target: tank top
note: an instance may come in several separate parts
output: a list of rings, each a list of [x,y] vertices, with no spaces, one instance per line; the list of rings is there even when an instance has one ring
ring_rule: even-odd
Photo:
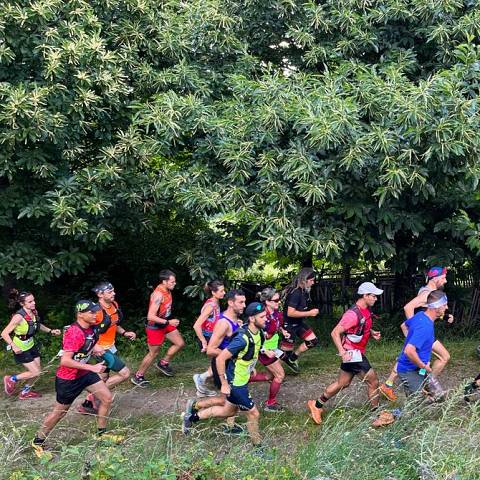
[[[117,326],[120,322],[121,313],[117,302],[113,302],[109,307],[102,306],[102,310],[98,311],[96,319],[98,324],[104,320],[104,316],[107,315],[111,320],[111,324],[108,328],[104,333],[100,334],[98,341],[98,345],[105,349],[109,349],[115,345],[116,333]]]
[[[232,330],[232,334],[229,336],[225,336],[222,341],[218,348],[222,350],[226,348],[229,344],[232,338],[235,333],[239,328],[239,327],[238,323],[234,322],[226,316],[225,315],[223,311],[220,315],[219,320],[224,319],[230,324]]]
[[[270,313],[269,314],[267,310],[267,318],[264,330],[268,335],[273,335],[269,338],[265,339],[263,348],[266,350],[273,350],[277,348],[279,343],[279,336],[278,331],[283,320],[283,314],[277,310]]]
[[[30,350],[35,344],[33,335],[38,331],[40,324],[40,320],[36,311],[32,311],[33,315],[32,317],[22,308],[15,313],[22,316],[22,321],[15,327],[14,331],[14,335],[12,339],[13,343],[18,347],[24,352]]]
[[[161,318],[167,319],[170,317],[172,308],[172,296],[171,291],[159,284],[154,291],[162,295],[162,300],[156,313],[157,316]],[[165,328],[168,324],[160,324],[153,322],[147,320],[146,324],[147,328],[156,329]],[[151,306],[152,300],[152,296],[150,299],[149,307]]]
[[[213,309],[211,314],[203,323],[201,327],[204,335],[211,336],[213,331],[214,326],[220,317],[220,311],[219,306],[217,302],[214,298],[209,298],[211,299],[206,300],[202,308],[202,312],[206,306],[212,306]]]

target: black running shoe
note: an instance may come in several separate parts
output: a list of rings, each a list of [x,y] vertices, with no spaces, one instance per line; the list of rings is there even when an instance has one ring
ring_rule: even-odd
[[[286,356],[283,361],[292,371],[293,373],[298,374],[299,372],[299,367],[298,362],[297,360],[293,360],[288,356]]]
[[[169,377],[170,377],[174,376],[174,372],[172,368],[171,368],[169,364],[163,364],[159,361],[156,365],[156,368],[160,371],[165,375]]]
[[[188,435],[190,433],[190,429],[192,428],[193,423],[190,419],[190,415],[187,411],[182,413],[182,432],[186,435]]]
[[[141,376],[135,375],[131,377],[131,383],[137,386],[141,387],[145,387],[149,385],[150,383],[143,375]]]
[[[243,427],[237,424],[232,425],[234,426],[224,425],[223,429],[223,433],[226,435],[241,435],[245,432],[244,431]]]

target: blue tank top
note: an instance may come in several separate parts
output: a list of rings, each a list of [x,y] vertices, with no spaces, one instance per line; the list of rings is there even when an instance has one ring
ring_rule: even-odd
[[[228,336],[225,336],[222,341],[218,348],[222,350],[226,348],[229,345],[232,338],[236,331],[238,330],[239,326],[236,322],[234,322],[226,316],[225,317],[224,312],[222,312],[218,320],[224,319],[227,320],[231,327],[232,331],[232,335]]]

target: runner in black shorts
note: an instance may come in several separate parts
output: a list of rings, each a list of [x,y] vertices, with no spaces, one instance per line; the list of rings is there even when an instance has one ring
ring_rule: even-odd
[[[382,294],[384,290],[378,289],[372,282],[365,282],[360,285],[357,292],[358,296],[356,303],[345,312],[340,321],[333,330],[331,335],[342,361],[339,374],[337,380],[326,388],[319,400],[309,400],[307,404],[313,421],[317,424],[322,423],[323,404],[343,389],[348,387],[356,374],[365,382],[369,399],[373,410],[379,406],[378,390],[379,382],[376,374],[365,355],[365,351],[370,337],[378,341],[381,337],[381,333],[372,329],[372,315],[370,309],[375,303],[378,295]],[[381,426],[377,421],[376,426]]]
[[[56,403],[51,413],[46,417],[42,426],[32,443],[34,449],[37,456],[42,457],[45,453],[43,449],[46,438],[59,421],[65,416],[74,400],[86,389],[93,394],[100,402],[97,419],[98,429],[98,435],[116,441],[120,440],[120,436],[110,435],[105,435],[107,420],[112,400],[112,394],[98,375],[104,372],[106,367],[102,362],[92,365],[87,363],[92,354],[103,354],[104,350],[96,346],[98,334],[93,327],[96,323],[96,313],[102,309],[99,305],[87,300],[80,300],[76,305],[76,321],[65,331],[63,341],[63,352],[56,375],[55,385],[56,389]]]
[[[285,353],[284,361],[291,369],[295,373],[299,373],[298,359],[299,355],[309,349],[318,345],[318,339],[310,327],[304,322],[307,317],[316,317],[320,311],[316,308],[312,309],[307,308],[310,290],[315,282],[315,272],[310,268],[302,268],[289,286],[285,289],[284,296],[285,297],[283,310],[284,312],[284,322],[283,327],[290,335],[289,339],[284,338],[280,346]],[[295,336],[303,341],[298,348],[293,352]]]

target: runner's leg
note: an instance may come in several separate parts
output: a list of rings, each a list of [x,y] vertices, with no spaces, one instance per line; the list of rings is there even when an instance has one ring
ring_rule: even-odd
[[[259,421],[260,413],[255,405],[251,410],[246,411],[247,423],[247,427],[251,441],[252,441],[253,445],[260,445],[261,441],[261,437],[259,431]]]
[[[103,381],[101,381],[88,386],[86,389],[96,397],[100,402],[98,409],[97,424],[99,430],[105,429],[107,424],[108,417],[110,410],[112,402],[112,394]]]
[[[440,341],[436,340],[432,347],[432,352],[438,359],[433,363],[432,368],[432,372],[435,377],[439,376],[447,364],[450,359],[450,355],[448,351]]]
[[[175,330],[166,334],[166,338],[171,342],[171,344],[162,360],[167,363],[169,363],[175,354],[185,346],[185,342],[182,336],[178,330]]]
[[[143,359],[137,371],[137,375],[139,376],[143,376],[148,369],[155,360],[159,353],[161,348],[161,345],[148,345],[149,352],[147,354]]]
[[[131,373],[128,367],[124,366],[117,374],[108,377],[108,378],[105,382],[107,387],[111,390],[113,388],[117,385],[129,379]]]
[[[277,361],[265,367],[270,373],[273,377],[270,385],[269,394],[268,398],[266,402],[267,405],[272,405],[277,403],[276,397],[283,381],[285,376],[284,370],[280,361]]]
[[[47,416],[44,420],[41,428],[37,434],[36,437],[41,439],[45,439],[52,430],[65,415],[68,411],[71,405],[66,405],[56,402],[53,409]]]
[[[359,377],[366,383],[367,387],[367,394],[371,404],[374,409],[378,407],[379,403],[379,397],[378,390],[379,384],[378,377],[374,369],[372,367],[369,371],[364,374],[360,374]]]

